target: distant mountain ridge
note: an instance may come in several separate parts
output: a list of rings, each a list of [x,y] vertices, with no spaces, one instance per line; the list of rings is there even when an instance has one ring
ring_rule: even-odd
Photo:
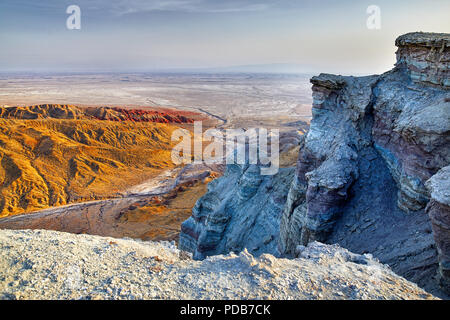
[[[82,119],[97,120],[120,121],[146,122],[167,123],[193,123],[194,121],[191,117],[197,114],[191,113],[193,112],[165,109],[158,110],[152,109],[135,109],[116,107],[89,107],[83,108],[72,105],[48,104],[43,105],[4,107],[0,108],[0,118],[7,119],[20,119],[27,120],[52,118],[53,119]]]

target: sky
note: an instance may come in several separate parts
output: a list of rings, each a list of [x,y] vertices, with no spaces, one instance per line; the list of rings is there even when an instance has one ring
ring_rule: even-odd
[[[204,70],[238,66],[258,65],[253,69],[262,71],[281,70],[285,72],[314,73],[325,72],[355,75],[381,73],[392,68],[395,61],[395,37],[411,31],[450,32],[450,0],[370,0],[182,0],[0,0],[0,72],[93,72],[183,70]],[[69,5],[79,5],[81,12],[81,30],[69,30],[65,24],[70,15],[65,12]],[[368,29],[367,22],[372,14],[366,12],[369,5],[376,5],[380,10],[379,29]]]

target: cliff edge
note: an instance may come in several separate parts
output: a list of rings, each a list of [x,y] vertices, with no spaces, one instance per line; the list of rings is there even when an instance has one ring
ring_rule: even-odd
[[[292,254],[298,244],[306,244],[312,241],[336,243],[355,252],[369,252],[392,267],[396,272],[430,290],[436,285],[435,277],[438,260],[440,282],[444,290],[448,292],[450,213],[446,197],[441,194],[449,179],[448,170],[438,171],[450,164],[450,94],[449,90],[450,34],[412,33],[398,37],[397,63],[394,69],[380,76],[351,77],[323,74],[311,79],[313,94],[313,117],[304,147],[300,152],[296,173],[282,218],[280,232],[280,250],[286,255]],[[429,188],[425,187],[430,178]]]
[[[296,170],[290,186],[275,179],[270,183],[260,184],[258,179],[249,185],[253,188],[246,201],[265,204],[261,216],[270,211],[277,212],[278,208],[265,200],[271,197],[274,187],[285,203],[281,213],[276,214],[273,225],[279,226],[279,233],[275,234],[273,228],[259,229],[258,237],[252,242],[271,237],[278,240],[278,248],[262,245],[263,251],[293,257],[298,246],[316,241],[339,245],[357,253],[371,253],[382,262],[390,265],[394,271],[432,292],[444,296],[449,292],[450,248],[450,217],[448,188],[450,156],[450,34],[410,33],[399,37],[395,43],[398,47],[396,68],[381,75],[357,77],[322,74],[311,79],[313,94],[312,118],[310,129],[301,145]],[[190,243],[184,249],[199,253],[198,259],[213,254],[218,250],[204,250],[202,244],[215,239],[221,241],[220,254],[246,247],[251,251],[250,240],[238,242],[251,234],[252,229],[235,229],[230,221],[242,221],[256,215],[244,205],[232,199],[232,219],[220,220],[220,236],[202,231],[217,228],[216,220],[208,218],[216,215],[217,207],[203,206],[200,220],[195,209],[191,221],[186,223],[180,238],[180,246],[187,237]],[[232,179],[225,175],[219,183],[237,188],[250,174],[243,170]],[[199,202],[200,206],[215,190],[211,190]],[[234,246],[226,245],[234,240]]]
[[[127,239],[117,239],[86,235],[77,235],[52,231],[22,231],[0,230],[0,299],[231,299],[431,299],[435,298],[412,283],[394,274],[388,267],[381,264],[368,255],[355,255],[342,248],[315,243],[299,250],[297,260],[278,259],[268,254],[255,258],[245,250],[238,255],[216,256],[200,261],[192,260],[169,243],[145,242]]]

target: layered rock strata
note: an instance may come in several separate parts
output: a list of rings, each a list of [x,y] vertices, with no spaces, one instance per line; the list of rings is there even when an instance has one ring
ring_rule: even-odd
[[[450,86],[450,69],[447,67],[450,60],[450,52],[448,48],[450,47],[450,35],[443,33],[438,34],[417,32],[418,33],[411,33],[401,36],[396,40],[396,44],[399,48],[397,52],[397,66],[403,65],[407,70],[411,79],[415,82],[419,82],[449,88]]]
[[[440,256],[440,274],[445,280],[447,273],[448,229],[441,223],[448,215],[445,201],[435,201],[425,186],[426,181],[450,163],[450,136],[449,69],[450,43],[448,34],[435,34],[413,33],[399,37],[396,42],[399,48],[397,54],[398,62],[394,69],[380,76],[350,77],[322,74],[311,79],[313,86],[313,117],[304,147],[300,152],[296,175],[289,193],[280,228],[280,251],[285,254],[293,254],[297,245],[317,241],[337,243],[356,252],[371,252],[382,261],[391,265],[395,271],[424,286],[432,286],[432,280],[436,267],[436,246]],[[431,225],[436,239],[435,244],[431,232]],[[427,205],[430,218],[424,212]]]
[[[0,108],[0,118],[5,119],[30,120],[43,119],[69,119],[73,120],[77,119],[111,121],[153,122],[160,123],[193,123],[195,119],[206,119],[199,114],[192,112],[162,108],[133,109],[117,107],[87,107],[83,108],[71,105],[47,104],[42,105],[4,107]]]
[[[439,255],[439,278],[441,286],[448,292],[450,292],[450,166],[447,166],[430,178],[426,183],[431,195],[431,199],[426,208],[432,222],[434,237],[436,242]]]

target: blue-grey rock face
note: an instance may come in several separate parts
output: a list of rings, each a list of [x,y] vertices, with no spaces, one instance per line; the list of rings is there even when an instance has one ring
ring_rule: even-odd
[[[289,185],[294,173],[294,168],[282,168],[275,176],[264,176],[260,174],[260,167],[256,165],[228,165],[225,174],[208,185],[208,192],[198,201],[193,209],[192,216],[182,224],[179,244],[179,248],[193,253],[195,259],[202,259],[207,256],[231,252],[240,252],[245,248],[254,255],[265,253],[277,254],[277,248],[279,236],[279,224],[282,210],[285,203]]]
[[[450,52],[449,35],[414,33],[400,37],[396,42],[399,47],[397,54],[398,62],[395,69],[379,76],[359,77],[348,77],[325,74],[312,78],[313,90],[313,118],[303,147],[300,152],[296,175],[291,187],[280,225],[280,253],[294,256],[296,247],[314,241],[336,243],[356,253],[369,252],[403,276],[433,291],[439,253],[441,265],[441,276],[449,279],[450,229],[446,228],[450,223],[446,205],[430,199],[430,192],[426,187],[426,182],[442,168],[450,164],[450,93],[449,89]],[[428,203],[428,216],[424,210]],[[435,196],[443,193],[435,191]]]
[[[295,257],[298,247],[316,241],[339,245],[356,253],[371,253],[382,262],[388,264],[399,274],[440,296],[445,295],[437,286],[436,275],[439,274],[444,290],[450,282],[450,211],[447,188],[449,170],[440,170],[450,165],[450,140],[449,35],[414,33],[398,38],[398,63],[394,69],[380,76],[352,77],[324,74],[312,78],[313,90],[313,117],[306,139],[301,145],[296,171],[291,182],[291,172],[286,170],[273,177],[262,177],[255,167],[229,166],[224,177],[211,183],[208,193],[198,201],[191,218],[183,224],[180,239],[180,248],[193,252],[196,258],[247,248],[255,254],[265,252],[276,253],[276,242],[281,255]]]
[[[450,292],[450,165],[441,169],[426,182],[426,185],[431,195],[431,200],[427,205],[426,210],[433,223],[433,232],[439,255],[439,281],[442,287],[448,292]]]

